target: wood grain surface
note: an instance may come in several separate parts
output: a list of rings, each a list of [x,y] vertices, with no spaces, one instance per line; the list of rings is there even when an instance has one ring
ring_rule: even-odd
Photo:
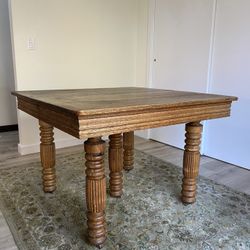
[[[107,234],[107,228],[105,216],[106,200],[106,181],[104,165],[104,157],[105,141],[101,140],[101,137],[97,137],[88,139],[84,144],[86,163],[85,161],[86,171],[86,198],[88,213],[87,211],[88,239],[91,244],[101,248],[106,240]]]
[[[107,88],[67,90],[20,91],[11,93],[17,96],[18,100],[18,108],[31,115],[39,119],[49,123],[53,126],[80,139],[106,135],[123,133],[137,130],[198,121],[229,116],[232,101],[238,100],[236,97],[208,94],[189,92],[142,88],[128,87],[130,88]]]
[[[124,148],[123,157],[123,166],[124,170],[129,171],[133,169],[134,167],[134,132],[132,131],[123,134],[123,150]]]
[[[185,145],[185,149],[183,159],[183,169],[182,194],[182,199],[183,203],[190,204],[195,202],[196,196],[196,190],[197,188],[196,183],[196,179],[198,175],[199,171],[200,161],[200,146],[201,142],[202,124],[199,123],[201,122],[192,122],[194,123],[190,123],[186,124]]]
[[[115,197],[121,197],[123,192],[123,172],[122,174],[123,166],[123,149],[122,138],[122,134],[115,134],[109,136],[109,168],[110,172],[109,177],[110,177],[109,182],[110,196]]]
[[[55,160],[55,148],[54,137],[53,128],[51,125],[44,122],[40,120],[39,122],[40,128],[40,155],[42,167],[42,171],[43,187],[44,192],[52,193],[56,188],[56,181]]]

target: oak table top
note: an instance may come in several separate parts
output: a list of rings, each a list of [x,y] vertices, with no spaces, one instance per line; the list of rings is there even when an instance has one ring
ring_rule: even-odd
[[[230,112],[231,102],[237,100],[237,97],[189,92],[155,89],[131,87],[125,88],[108,88],[86,89],[58,90],[24,91],[13,92],[12,94],[17,96],[18,100],[18,108],[33,116],[50,124],[80,139],[96,136],[100,136],[144,129],[170,125],[217,118],[229,116]]]

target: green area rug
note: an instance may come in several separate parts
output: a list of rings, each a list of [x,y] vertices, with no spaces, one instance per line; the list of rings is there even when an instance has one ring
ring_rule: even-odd
[[[124,194],[120,200],[107,196],[107,205],[106,216],[109,234],[104,249],[185,249],[250,249],[250,197],[203,178],[199,178],[197,202],[193,205],[185,206],[181,203],[179,198],[181,186],[182,170],[177,167],[141,152],[135,151],[135,169],[128,173],[124,173]],[[75,153],[74,154],[57,157],[57,191],[53,194],[44,194],[42,190],[40,161],[27,164],[17,163],[17,167],[7,168],[0,171],[0,203],[1,209],[9,225],[17,245],[21,249],[58,249],[62,250],[75,249],[96,249],[88,245],[86,238],[85,176],[84,171],[83,154]],[[106,167],[108,174],[107,160]]]

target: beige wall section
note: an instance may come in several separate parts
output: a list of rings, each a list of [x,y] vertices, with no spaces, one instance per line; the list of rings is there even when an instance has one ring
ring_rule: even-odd
[[[149,1],[151,0],[138,0],[137,3],[137,39],[136,60],[136,86],[139,87],[148,87],[149,85],[149,79],[148,72],[149,74],[148,61],[149,57],[148,40],[149,12]],[[148,130],[142,130],[138,131],[134,131],[136,135],[141,137],[148,138]]]
[[[146,23],[145,9],[148,1],[122,0],[94,0],[90,1],[82,0],[65,1],[57,0],[10,0],[13,43],[15,54],[16,78],[16,89],[21,90],[102,87],[123,86],[135,86],[137,81],[141,82],[145,81],[144,62],[144,52],[147,42],[144,38]],[[20,111],[18,117],[20,140],[19,149],[22,154],[38,151],[38,121]],[[73,138],[59,131],[56,131],[57,146],[64,146],[76,143]],[[35,43],[35,50],[27,49],[28,39],[33,39]],[[141,67],[139,70],[137,74],[137,67]]]
[[[149,54],[148,47],[148,33],[149,19],[148,21],[149,15],[149,1],[145,0],[138,0],[137,3],[137,47],[136,54],[137,52],[136,63],[136,86],[141,87],[147,87],[148,85],[148,52]]]
[[[9,23],[8,0],[1,0],[0,3],[0,126],[11,125],[17,123],[16,110],[15,98],[11,96],[10,91],[14,89],[14,78],[11,47],[10,27]]]

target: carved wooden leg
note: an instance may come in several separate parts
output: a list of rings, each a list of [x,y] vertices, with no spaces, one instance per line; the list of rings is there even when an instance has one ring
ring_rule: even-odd
[[[54,135],[53,130],[53,126],[50,125],[42,121],[39,121],[40,129],[40,142],[41,140],[40,147],[40,153],[41,161],[43,169],[42,171],[43,177],[43,188],[44,192],[53,192],[56,188],[56,184],[55,163],[55,147],[53,135]]]
[[[105,143],[100,137],[95,138],[90,138],[84,143],[86,163],[86,198],[88,213],[87,211],[88,236],[89,242],[97,247],[101,248],[106,239],[106,235],[107,233],[105,217],[106,197],[106,182],[104,166],[104,153]]]
[[[200,151],[199,153],[200,148],[202,128],[202,125],[198,122],[194,122],[186,124],[186,135],[185,133],[186,138],[185,143],[186,143],[185,148],[183,160],[183,172],[184,178],[183,176],[182,191],[182,201],[187,204],[194,203],[196,198],[196,177],[198,176],[200,160]]]
[[[131,132],[123,133],[123,146],[124,150],[123,165],[124,170],[129,171],[133,169],[134,159],[134,133],[133,131]]]
[[[122,193],[123,183],[123,176],[122,172],[123,168],[123,154],[122,139],[122,135],[120,134],[109,135],[110,142],[109,143],[109,160],[110,178],[109,182],[110,186],[110,195],[113,197],[121,197]]]

